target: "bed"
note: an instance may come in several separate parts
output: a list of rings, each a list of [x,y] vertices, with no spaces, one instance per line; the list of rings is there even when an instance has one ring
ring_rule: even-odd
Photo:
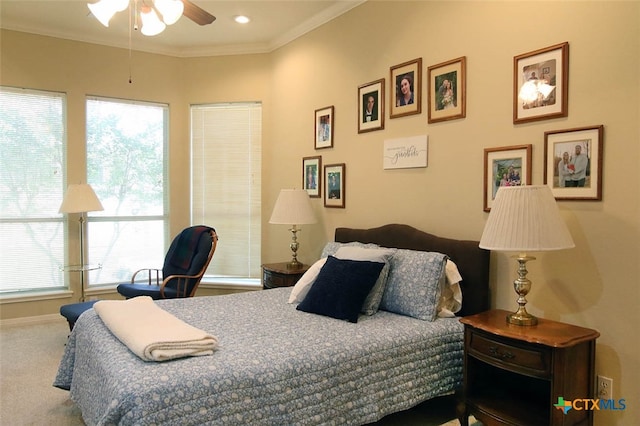
[[[215,335],[220,343],[212,355],[186,358],[164,362],[146,362],[135,355],[113,335],[93,309],[80,316],[70,336],[53,386],[69,390],[87,425],[207,424],[232,425],[359,425],[374,422],[391,413],[408,409],[428,399],[451,393],[461,386],[462,374],[463,328],[457,318],[418,319],[381,309],[371,315],[359,314],[356,323],[300,310],[300,304],[290,303],[292,287],[237,294],[157,301],[160,307],[186,323]],[[337,228],[334,242],[327,244],[323,253],[352,245],[369,248],[375,245],[413,254],[417,251],[443,253],[456,264],[461,275],[462,305],[459,315],[469,315],[488,309],[489,252],[478,248],[478,243],[437,237],[406,225],[393,224],[371,229]]]

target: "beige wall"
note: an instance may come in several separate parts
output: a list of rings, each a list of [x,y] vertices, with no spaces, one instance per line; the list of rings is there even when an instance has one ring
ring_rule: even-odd
[[[633,330],[640,324],[638,279],[640,259],[640,134],[638,125],[640,110],[640,3],[634,2],[370,2],[273,53],[274,127],[268,145],[272,156],[266,163],[272,165],[277,158],[292,165],[288,170],[269,174],[274,179],[265,189],[265,211],[270,209],[279,188],[300,185],[300,158],[321,153],[323,163],[346,163],[346,210],[324,208],[320,199],[312,200],[322,220],[318,227],[305,226],[301,238],[301,258],[309,262],[317,257],[322,241],[330,238],[336,226],[370,227],[390,222],[407,223],[439,234],[458,238],[479,239],[488,214],[483,212],[483,148],[524,144],[533,144],[533,184],[543,184],[544,131],[604,124],[603,202],[558,202],[576,243],[576,249],[537,255],[538,259],[529,263],[529,277],[534,282],[527,307],[535,315],[598,329],[597,373],[614,378],[614,397],[627,399],[626,412],[597,412],[597,424],[632,424],[640,415],[637,405],[640,362]],[[467,56],[467,118],[453,121],[427,125],[426,103],[422,114],[390,120],[387,115],[384,131],[357,134],[357,86],[383,77],[389,81],[389,67],[421,56],[423,68],[462,56]],[[566,41],[570,42],[569,117],[517,125],[512,123],[513,56]],[[384,139],[427,134],[429,138],[428,168],[414,170],[382,170],[382,148]],[[492,306],[514,311],[516,297],[511,283],[515,277],[515,261],[503,254],[492,254]],[[335,105],[335,140],[333,149],[313,150],[313,110],[329,105]],[[265,260],[282,259],[286,254],[287,232],[276,226],[265,225]]]
[[[639,92],[640,12],[639,2],[530,2],[369,2],[273,54],[274,126],[268,145],[272,157],[266,163],[272,165],[277,158],[292,165],[286,172],[270,173],[274,182],[265,188],[265,211],[270,209],[279,188],[300,185],[300,158],[321,153],[323,163],[346,163],[346,210],[324,209],[320,199],[312,200],[321,218],[320,227],[305,226],[301,238],[301,258],[309,262],[317,257],[322,240],[330,239],[335,226],[371,227],[390,222],[407,223],[439,234],[458,238],[479,239],[488,214],[483,211],[483,148],[524,144],[533,144],[533,184],[543,184],[544,131],[604,124],[603,202],[558,202],[576,243],[576,249],[537,255],[538,259],[529,263],[529,277],[534,282],[527,307],[535,315],[598,329],[597,373],[614,378],[614,397],[627,399],[627,411],[597,413],[598,424],[630,424],[640,415],[637,407],[640,358],[630,338],[640,322],[638,281],[640,254]],[[423,68],[462,56],[467,58],[467,118],[453,121],[427,125],[426,103],[422,114],[390,120],[387,115],[384,131],[357,134],[357,86],[383,77],[389,81],[389,67],[421,56]],[[569,117],[517,125],[512,123],[513,56],[566,41],[570,42]],[[384,139],[427,134],[429,138],[428,168],[414,170],[382,170],[382,148]],[[516,296],[511,283],[515,277],[515,261],[503,254],[493,254],[491,275],[492,307],[514,310]],[[313,150],[313,110],[329,105],[335,105],[335,140],[333,149]],[[265,225],[265,260],[280,260],[285,256],[287,236],[283,228]]]
[[[535,315],[598,329],[597,373],[614,378],[614,397],[627,399],[626,412],[596,412],[596,424],[632,424],[640,415],[637,405],[640,363],[633,328],[640,324],[638,278],[640,274],[640,127],[640,2],[394,2],[370,1],[271,54],[183,59],[134,52],[132,85],[128,83],[127,51],[3,31],[0,84],[64,91],[69,95],[69,152],[77,162],[69,171],[70,179],[82,178],[85,94],[169,102],[171,106],[171,159],[172,231],[188,224],[188,212],[174,207],[188,203],[188,104],[205,102],[259,100],[264,102],[263,179],[263,261],[268,262],[286,260],[290,235],[284,226],[267,224],[279,188],[301,186],[301,157],[322,154],[323,164],[346,163],[346,209],[324,209],[321,198],[312,200],[321,223],[302,228],[300,258],[307,263],[315,260],[336,226],[370,227],[392,222],[407,223],[427,231],[454,238],[479,239],[487,214],[482,209],[483,148],[524,144],[533,144],[533,184],[543,184],[544,131],[604,124],[603,202],[560,201],[559,206],[577,245],[575,249],[538,255],[529,265],[529,277],[534,282],[527,307]],[[421,56],[424,75],[428,66],[462,56],[467,56],[467,118],[427,125],[426,103],[422,114],[390,120],[387,113],[384,131],[357,134],[357,86],[383,77],[389,81],[389,67]],[[565,41],[570,43],[569,90],[569,117],[517,125],[512,124],[513,56]],[[382,148],[384,139],[427,134],[429,138],[428,168],[409,170],[382,170]],[[492,254],[492,307],[514,310],[515,296],[511,283],[515,276],[515,262],[504,254]],[[335,105],[335,148],[313,150],[313,111],[329,105]],[[0,319],[57,312],[60,301],[1,305]]]

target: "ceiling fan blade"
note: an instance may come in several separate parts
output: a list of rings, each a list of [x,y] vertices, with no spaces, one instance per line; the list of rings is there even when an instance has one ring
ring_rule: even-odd
[[[184,6],[183,15],[190,19],[194,22],[200,25],[205,25],[210,24],[217,18],[188,0],[182,0]]]

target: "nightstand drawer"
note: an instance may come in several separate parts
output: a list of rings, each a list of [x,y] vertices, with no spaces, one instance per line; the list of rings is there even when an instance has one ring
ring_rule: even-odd
[[[485,336],[482,332],[472,331],[469,344],[469,354],[490,363],[498,363],[502,366],[512,370],[539,377],[550,377],[551,373],[551,352],[544,347],[537,348],[531,345],[524,347],[517,345],[510,339],[505,339],[492,335]]]
[[[263,273],[263,285],[265,288],[284,287],[289,286],[287,278],[284,276],[265,271]]]
[[[297,282],[304,274],[308,270],[309,266],[300,264],[294,267],[292,267],[290,263],[282,263],[266,264],[262,265],[263,270],[262,279],[263,288],[268,289],[294,286]]]

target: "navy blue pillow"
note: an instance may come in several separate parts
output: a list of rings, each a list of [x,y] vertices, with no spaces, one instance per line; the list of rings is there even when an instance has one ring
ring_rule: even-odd
[[[347,320],[353,323],[357,323],[358,315],[367,296],[376,282],[384,264],[379,262],[347,260],[339,259],[329,255],[326,262],[321,269],[316,279],[305,298],[296,308],[301,311],[323,315],[342,320]]]

